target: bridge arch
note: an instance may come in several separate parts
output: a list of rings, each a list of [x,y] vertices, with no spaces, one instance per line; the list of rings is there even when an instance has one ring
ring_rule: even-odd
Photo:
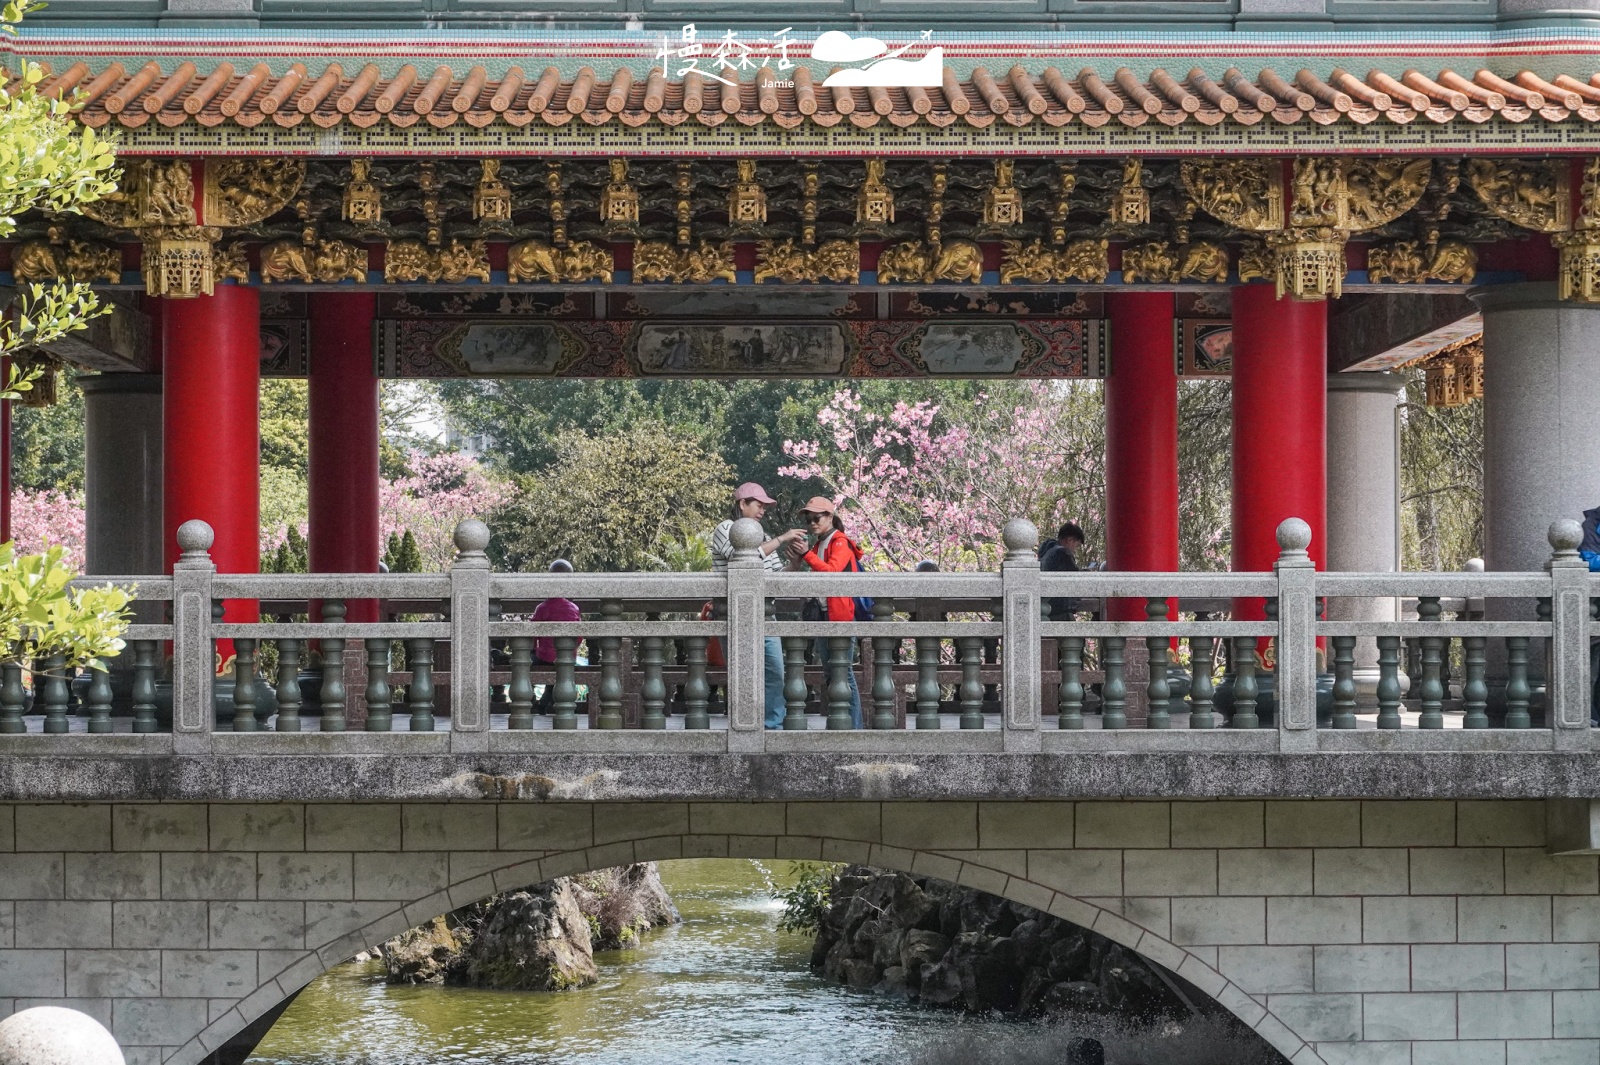
[[[306,949],[297,956],[278,954],[283,967],[273,974],[261,969],[257,987],[166,1059],[168,1065],[194,1065],[322,974],[364,950],[441,915],[492,895],[552,879],[637,862],[701,858],[843,861],[941,879],[1028,905],[1104,936],[1183,977],[1271,1044],[1295,1065],[1327,1065],[1314,1046],[1285,1021],[1194,952],[1135,922],[1138,908],[1121,899],[1085,898],[1064,889],[1059,877],[1019,873],[1016,849],[984,850],[902,847],[861,839],[871,833],[852,826],[851,808],[877,804],[843,803],[799,803],[819,814],[841,806],[836,823],[816,825],[815,835],[663,832],[643,805],[636,830],[598,845],[547,851],[448,851],[449,876],[444,886],[414,898],[377,904],[350,903],[344,921],[333,914],[317,927],[307,923]]]

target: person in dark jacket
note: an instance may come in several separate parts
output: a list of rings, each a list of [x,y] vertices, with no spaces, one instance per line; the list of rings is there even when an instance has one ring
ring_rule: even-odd
[[[1041,546],[1040,555],[1040,569],[1045,572],[1076,572],[1080,568],[1077,562],[1077,552],[1082,549],[1085,539],[1083,531],[1077,523],[1067,522],[1060,526],[1056,539]],[[1051,621],[1071,621],[1076,608],[1074,600],[1064,597],[1052,597],[1046,600],[1050,608]]]

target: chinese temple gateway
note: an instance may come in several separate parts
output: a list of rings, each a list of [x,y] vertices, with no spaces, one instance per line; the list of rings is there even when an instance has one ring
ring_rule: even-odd
[[[45,90],[81,99],[81,121],[118,134],[126,170],[120,194],[78,216],[34,219],[0,255],[14,284],[58,277],[89,279],[115,295],[117,315],[53,354],[106,373],[89,383],[90,569],[144,573],[174,562],[176,525],[197,516],[213,525],[221,571],[257,570],[257,385],[262,374],[310,378],[311,560],[318,572],[375,570],[379,378],[478,376],[984,376],[1105,378],[1108,388],[1111,567],[1133,571],[1176,568],[1176,380],[1183,375],[1233,375],[1234,567],[1270,568],[1277,522],[1293,514],[1311,521],[1313,559],[1334,570],[1395,568],[1394,378],[1373,372],[1428,360],[1434,403],[1487,397],[1488,567],[1537,568],[1548,520],[1600,503],[1600,165],[1600,64],[1595,23],[1538,1],[1022,0],[955,6],[831,0],[810,12],[853,31],[775,21],[766,5],[623,0],[571,10],[558,1],[57,0],[8,47],[49,69]]]

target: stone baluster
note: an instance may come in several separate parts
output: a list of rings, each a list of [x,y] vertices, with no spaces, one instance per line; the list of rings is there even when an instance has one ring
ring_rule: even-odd
[[[364,641],[367,672],[367,679],[364,691],[367,713],[365,732],[390,732],[393,728],[393,694],[388,678],[390,663],[390,642],[388,638],[369,638]]]
[[[1467,729],[1484,729],[1488,727],[1487,705],[1488,691],[1486,680],[1486,638],[1482,636],[1465,636],[1463,640],[1464,674],[1462,692],[1464,716],[1463,727]]]
[[[1191,658],[1190,702],[1191,706],[1189,726],[1191,730],[1215,729],[1213,668],[1214,664],[1214,638],[1207,636],[1193,636],[1189,641]]]
[[[182,523],[175,536],[182,555],[173,567],[173,710],[174,750],[185,754],[208,750],[215,714],[213,695],[215,649],[210,633],[212,591],[215,569],[208,552],[214,541],[214,532],[206,522],[195,519]]]
[[[1313,535],[1308,523],[1292,516],[1279,523],[1275,534],[1281,552],[1274,566],[1278,587],[1274,600],[1277,608],[1277,630],[1275,684],[1280,749],[1314,749],[1317,741],[1316,688],[1317,663],[1316,632],[1317,604],[1315,567],[1308,553]]]
[[[574,636],[555,636],[553,640],[555,655],[555,675],[551,700],[552,728],[556,730],[575,730],[578,726],[576,710],[577,706],[577,690],[575,681],[576,653],[579,638]]]
[[[805,730],[808,726],[806,712],[808,693],[805,677],[805,652],[807,641],[804,637],[787,636],[780,639],[784,658],[784,685],[785,715],[782,726],[784,731]]]
[[[483,750],[488,737],[466,737],[462,733],[484,733],[490,729],[490,646],[488,636],[492,579],[491,567],[486,552],[491,532],[483,522],[470,518],[458,524],[452,536],[458,555],[450,570],[451,589],[450,610],[450,688],[452,743]]]
[[[1106,731],[1127,728],[1126,707],[1125,636],[1107,636],[1100,639],[1101,664],[1104,674],[1102,689],[1102,727]]]
[[[434,702],[435,690],[432,671],[435,641],[430,638],[415,638],[407,641],[407,664],[412,677],[407,689],[406,709],[409,716],[409,729],[414,732],[433,732],[435,728]]]
[[[1003,600],[1002,720],[1004,749],[1009,752],[1038,752],[1042,741],[1039,735],[1042,693],[1042,661],[1040,627],[1043,612],[1041,566],[1036,551],[1040,536],[1035,525],[1024,519],[1012,518],[1001,529],[1005,553],[1001,569]]]
[[[159,644],[150,640],[133,641],[134,667],[131,692],[132,714],[132,731],[137,734],[154,734],[158,728],[156,698]],[[4,681],[0,683],[0,708],[4,707],[6,700],[5,686],[11,683],[11,665],[4,667]],[[19,705],[21,700],[20,669],[17,678]]]
[[[1531,692],[1528,673],[1528,636],[1511,636],[1505,638],[1507,653],[1507,683],[1505,693],[1506,709],[1504,727],[1508,729],[1527,729],[1531,727],[1531,717],[1529,711]]]
[[[24,715],[26,694],[22,682],[22,665],[16,662],[6,662],[0,669],[0,735],[19,734],[27,733]]]
[[[855,726],[851,715],[849,674],[853,667],[850,653],[851,637],[827,637],[828,651],[828,661],[826,665],[827,726],[827,730],[850,730]]]
[[[958,697],[960,708],[959,728],[964,729],[982,729],[984,725],[983,704],[983,686],[981,682],[982,654],[982,638],[964,636],[959,639],[961,674]]]
[[[510,650],[510,680],[507,686],[507,696],[509,704],[507,729],[524,730],[533,728],[534,687],[531,678],[534,639],[530,637],[512,637],[509,642]]]
[[[1354,676],[1354,663],[1356,638],[1352,636],[1334,636],[1329,639],[1332,645],[1334,663],[1333,714],[1331,724],[1334,729],[1356,729],[1357,691]]]
[[[110,734],[113,730],[111,716],[113,695],[108,671],[103,668],[89,668],[90,681],[84,701],[88,716],[86,731],[91,734]]]
[[[1230,727],[1236,729],[1254,729],[1260,727],[1258,708],[1257,654],[1258,638],[1254,636],[1241,636],[1233,638],[1234,700]]]
[[[276,732],[301,732],[300,710],[303,702],[299,679],[301,641],[291,638],[279,638],[278,643],[278,660],[276,696],[278,714]]]
[[[1062,637],[1057,640],[1060,683],[1058,698],[1058,729],[1073,730],[1082,730],[1084,726],[1083,712],[1085,692],[1081,677],[1084,645],[1084,637]]]
[[[237,637],[234,641],[233,712],[232,731],[241,733],[257,731],[256,704],[258,691],[255,676],[256,652],[257,640]]]
[[[1442,651],[1447,641],[1441,636],[1424,636],[1420,638],[1421,654],[1421,682],[1419,694],[1419,711],[1418,728],[1423,729],[1440,729],[1444,728],[1443,713]],[[1418,598],[1417,615],[1422,623],[1438,623],[1441,613],[1440,599],[1436,596],[1423,596]]]
[[[346,642],[341,638],[323,637],[320,641],[323,679],[320,696],[321,717],[320,727],[323,732],[346,732],[346,694],[343,657]],[[324,624],[336,625],[344,623],[346,608],[342,599],[323,599],[321,606],[321,619]]]
[[[663,730],[667,727],[665,714],[667,694],[663,676],[664,651],[662,638],[658,636],[645,636],[640,641],[640,659],[642,670],[640,693],[641,716],[640,727],[646,730]]]
[[[1387,730],[1402,728],[1400,712],[1402,704],[1402,691],[1400,681],[1400,658],[1401,638],[1397,636],[1380,636],[1376,638],[1379,676],[1376,689],[1378,713],[1377,718],[1377,728]]]
[[[938,673],[940,653],[940,639],[936,637],[916,637],[917,681],[915,687],[915,699],[917,711],[916,726],[919,730],[941,728],[940,707],[941,694]]]
[[[1593,694],[1590,672],[1590,577],[1587,564],[1577,553],[1583,537],[1582,526],[1573,519],[1562,519],[1549,526],[1547,538],[1554,555],[1546,565],[1551,580],[1552,628],[1547,653],[1545,723],[1553,732],[1554,749],[1586,752],[1592,749],[1591,721]]]
[[[69,732],[68,714],[70,693],[65,674],[65,660],[63,655],[52,655],[43,660],[41,674],[35,676],[36,701],[44,712],[43,732],[47,734],[65,734]]]
[[[623,690],[621,671],[621,637],[608,634],[593,641],[600,650],[602,657],[599,690],[600,711],[597,724],[602,730],[618,730],[623,728],[622,710]],[[614,622],[619,620],[622,609],[621,601],[606,598],[601,604],[600,617],[601,622]]]
[[[1421,639],[1412,637],[1404,640],[1405,655],[1405,671],[1407,678],[1405,693],[1406,700],[1413,703],[1419,701],[1422,684],[1422,650]]]
[[[893,672],[900,641],[882,636],[874,636],[871,641],[874,664],[872,692],[873,712],[871,726],[878,730],[891,730],[897,728],[897,689],[894,681]],[[892,599],[880,597],[874,601],[874,619],[891,623],[894,619],[895,607]]]
[[[686,658],[686,679],[683,688],[684,710],[684,728],[691,730],[705,730],[710,728],[709,711],[709,685],[707,679],[707,636],[690,636],[684,638],[682,643]]]
[[[1148,713],[1146,727],[1152,729],[1167,729],[1171,727],[1170,714],[1171,691],[1167,673],[1167,668],[1170,646],[1170,636],[1150,636],[1145,639],[1148,667],[1148,678],[1146,686]],[[1145,609],[1147,617],[1152,622],[1164,621],[1167,616],[1167,603],[1165,598],[1147,598]]]

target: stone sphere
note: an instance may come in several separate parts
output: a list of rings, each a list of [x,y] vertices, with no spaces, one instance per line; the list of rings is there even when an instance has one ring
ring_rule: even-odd
[[[1281,551],[1304,554],[1310,545],[1312,538],[1312,531],[1308,523],[1301,519],[1292,517],[1280,523],[1276,531],[1276,539]]]
[[[764,541],[764,533],[761,525],[757,520],[746,518],[740,518],[734,522],[730,530],[730,542],[735,550],[757,550]]]
[[[1039,538],[1038,529],[1032,522],[1022,518],[1015,518],[1006,522],[1002,530],[1002,540],[1007,552],[1011,554],[1030,553],[1037,549]]]
[[[1557,553],[1569,553],[1577,551],[1583,539],[1583,532],[1581,523],[1573,519],[1560,519],[1550,525],[1548,533],[1548,542]]]
[[[206,552],[213,546],[215,539],[214,529],[206,522],[199,519],[192,519],[181,524],[176,533],[177,544],[183,553]]]
[[[487,547],[491,536],[488,526],[478,519],[467,519],[458,524],[453,535],[453,541],[460,554],[482,554]]]
[[[72,1009],[45,1006],[26,1009],[0,1022],[0,1065],[125,1065],[124,1057],[116,1041],[108,1031],[92,1017]]]

